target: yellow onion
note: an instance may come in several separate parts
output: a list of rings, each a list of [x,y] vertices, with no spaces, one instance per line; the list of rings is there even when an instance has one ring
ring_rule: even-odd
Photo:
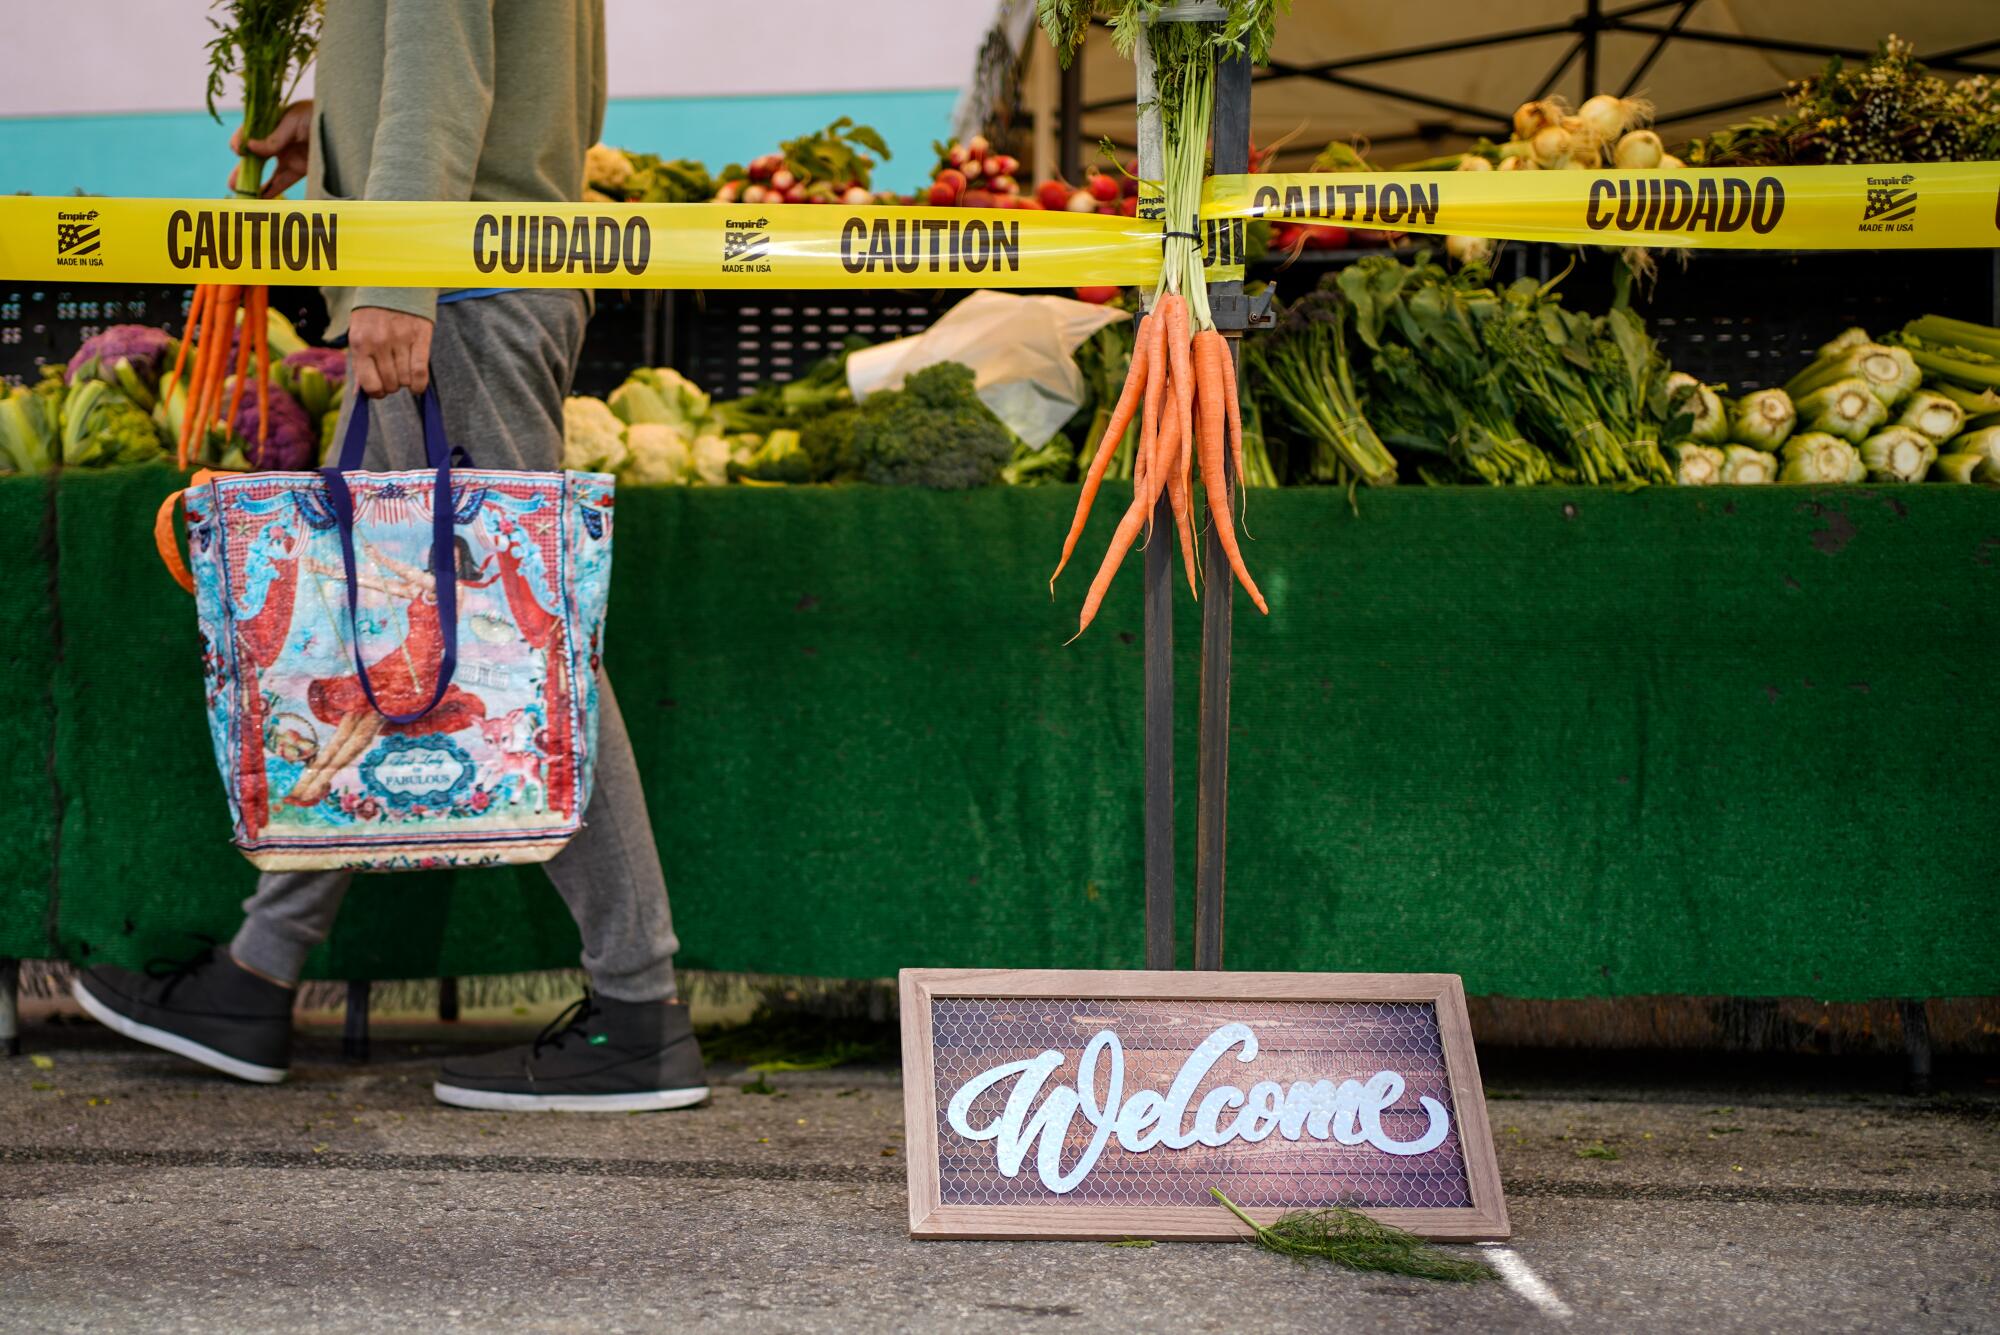
[[[1587,99],[1578,110],[1578,118],[1592,138],[1605,143],[1615,143],[1630,129],[1645,125],[1652,118],[1653,106],[1641,98],[1623,99],[1607,94],[1600,94]]]
[[[1543,100],[1523,103],[1515,111],[1512,121],[1516,140],[1530,140],[1543,129],[1553,125],[1559,125],[1567,112],[1566,104],[1559,98],[1548,98]]]
[[[1519,156],[1505,156],[1498,165],[1497,170],[1504,171],[1535,170],[1537,165],[1532,158]]]
[[[1654,169],[1661,166],[1665,157],[1663,142],[1653,130],[1641,129],[1629,132],[1617,141],[1614,157],[1615,165],[1622,169]]]
[[[1446,238],[1445,247],[1449,256],[1460,265],[1489,263],[1493,253],[1493,243],[1489,238],[1451,235]]]
[[[1687,165],[1683,159],[1671,154],[1663,154],[1659,164],[1660,168],[1674,170],[1685,169]]]
[[[1566,166],[1570,161],[1573,145],[1573,135],[1560,125],[1552,125],[1539,130],[1530,141],[1533,158],[1540,166],[1553,168]]]

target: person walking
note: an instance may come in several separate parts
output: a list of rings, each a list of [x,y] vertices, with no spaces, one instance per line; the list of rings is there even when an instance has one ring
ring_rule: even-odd
[[[248,147],[277,163],[264,194],[274,198],[303,178],[309,199],[575,201],[582,195],[585,152],[599,138],[607,95],[603,0],[347,0],[325,7],[312,100],[289,108],[269,138]],[[601,680],[597,779],[583,830],[545,868],[578,924],[590,990],[525,1047],[446,1061],[433,1090],[445,1104],[492,1110],[640,1111],[691,1106],[708,1097],[702,1058],[674,981],[674,938],[664,880],[630,742],[609,682]],[[350,386],[336,438],[344,438],[348,413],[370,413],[365,466],[377,470],[422,468],[425,459],[417,396],[435,381],[449,435],[483,469],[548,471],[560,468],[564,407],[591,310],[579,291],[482,289],[450,291],[365,287],[326,289],[329,341],[346,337]],[[309,952],[327,937],[351,882],[348,872],[265,873],[231,944],[144,974],[102,966],[79,976],[73,992],[86,1011],[119,1032],[249,1081],[281,1082],[290,1067],[292,996]]]

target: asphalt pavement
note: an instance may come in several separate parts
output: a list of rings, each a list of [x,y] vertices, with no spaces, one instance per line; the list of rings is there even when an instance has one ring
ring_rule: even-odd
[[[27,1056],[0,1063],[0,1331],[762,1331],[1444,1330],[2000,1331],[2000,1082],[1989,1072],[1944,1073],[1942,1094],[1910,1099],[1876,1068],[1617,1059],[1586,1052],[1482,1055],[1515,1239],[1489,1256],[1504,1280],[1460,1287],[1292,1262],[1243,1245],[913,1242],[906,1237],[900,1077],[884,1068],[754,1076],[719,1071],[712,1104],[689,1112],[615,1117],[469,1113],[436,1106],[428,1090],[440,1054],[517,1037],[518,1022],[378,1028],[371,1062],[343,1062],[334,1026],[308,1025],[288,1085],[240,1086],[77,1020],[28,1029]]]

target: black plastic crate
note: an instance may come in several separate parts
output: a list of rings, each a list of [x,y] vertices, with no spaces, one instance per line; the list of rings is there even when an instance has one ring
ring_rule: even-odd
[[[194,289],[184,285],[76,284],[33,284],[0,280],[0,375],[32,382],[45,362],[66,362],[82,342],[108,326],[123,323],[156,325],[180,334]],[[309,341],[316,341],[326,325],[326,309],[317,287],[277,287],[272,289],[272,305],[287,316]]]
[[[799,376],[854,335],[876,343],[922,332],[967,293],[961,291],[854,293],[809,290],[762,292],[709,291],[674,294],[666,360],[720,401],[746,393],[765,380],[784,382]]]

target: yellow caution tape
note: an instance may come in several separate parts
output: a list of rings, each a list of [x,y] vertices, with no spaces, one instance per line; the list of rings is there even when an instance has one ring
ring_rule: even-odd
[[[1161,225],[1157,220],[1038,210],[713,204],[611,205],[309,201],[304,203],[0,196],[0,277],[15,281],[160,283],[228,281],[356,286],[442,287],[872,289],[1153,285],[1160,275]],[[2000,163],[1646,171],[1453,172],[1230,176],[1207,181],[1201,231],[1212,279],[1241,277],[1245,222],[1255,218],[1566,243],[1783,249],[2000,247]]]
[[[0,276],[11,280],[163,283],[223,281],[358,286],[441,287],[875,289],[1152,285],[1161,271],[1159,224],[1137,219],[1041,210],[713,204],[607,205],[310,201],[303,203],[18,196],[0,198]]]
[[[1212,177],[1205,185],[1205,219],[1264,219],[1529,241],[1628,246],[1798,250],[2000,247],[2000,163],[1925,164],[1621,171],[1403,172]]]

